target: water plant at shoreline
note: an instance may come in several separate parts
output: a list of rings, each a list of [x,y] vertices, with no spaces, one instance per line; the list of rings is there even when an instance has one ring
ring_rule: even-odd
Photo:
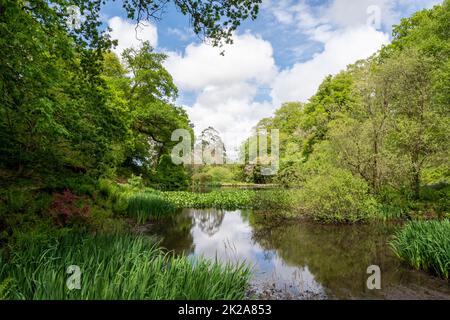
[[[255,191],[251,190],[227,190],[225,191],[214,191],[207,193],[197,193],[181,191],[166,192],[162,193],[165,198],[179,208],[196,208],[198,209],[207,208],[228,209],[251,208],[253,203],[253,199],[255,195]]]
[[[120,184],[105,180],[100,180],[99,185],[100,193],[109,201],[114,212],[123,213],[136,219],[138,223],[144,223],[151,218],[160,218],[174,213],[178,210],[174,204],[163,197],[161,192],[135,184]]]
[[[437,274],[445,279],[449,279],[450,267],[450,220],[446,219],[441,221],[410,221],[394,235],[390,245],[396,255],[416,269],[420,269],[429,272]]]
[[[162,197],[155,194],[143,193],[138,193],[134,195],[129,197],[128,200],[127,212],[129,216],[135,217],[138,223],[144,223],[151,218],[160,218],[170,214],[176,213],[177,209],[171,202]]]
[[[11,250],[10,257],[0,256],[0,296],[5,299],[42,299],[46,300],[61,299],[231,299],[243,299],[250,276],[250,269],[243,264],[221,264],[203,259],[192,260],[184,256],[178,257],[163,252],[151,238],[124,234],[108,235],[104,234],[94,235],[83,235],[72,233],[61,238],[43,243],[28,242],[18,250]],[[81,273],[81,285],[79,290],[69,290],[66,285],[67,276],[66,271],[69,265],[79,266]]]

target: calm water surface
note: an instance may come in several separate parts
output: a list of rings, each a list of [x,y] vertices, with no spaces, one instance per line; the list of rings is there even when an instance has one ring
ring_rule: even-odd
[[[371,299],[450,299],[450,287],[448,282],[409,268],[394,257],[386,243],[397,227],[392,225],[326,226],[303,222],[286,222],[270,223],[249,210],[230,211],[185,209],[181,214],[162,221],[152,226],[150,232],[161,237],[163,246],[176,253],[194,256],[202,256],[226,262],[236,262],[245,261],[251,265],[253,272],[250,295],[258,298],[277,299],[350,299],[354,298]],[[366,271],[369,265],[379,265],[381,270],[381,290],[367,290],[366,282],[369,275]]]

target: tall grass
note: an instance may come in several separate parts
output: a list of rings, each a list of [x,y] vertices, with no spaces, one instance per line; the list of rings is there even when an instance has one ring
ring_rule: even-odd
[[[136,219],[138,223],[144,223],[151,218],[159,218],[174,213],[178,210],[175,205],[162,196],[161,192],[148,188],[140,188],[126,184],[117,184],[107,180],[99,180],[99,188],[101,195],[108,199],[114,212],[120,213],[124,213]]]
[[[409,222],[395,234],[393,239],[390,244],[394,252],[398,257],[407,262],[415,268],[434,273],[446,279],[449,279],[450,265],[450,220],[447,219],[442,221],[413,221]]]
[[[45,245],[33,243],[28,243],[18,250],[12,250],[11,257],[6,261],[0,261],[0,280],[3,298],[14,299],[243,299],[250,275],[249,269],[243,265],[223,265],[203,259],[191,260],[186,257],[174,257],[163,252],[148,238],[125,235],[78,235],[70,234],[57,241],[51,241]],[[69,290],[66,285],[67,277],[66,270],[69,265],[78,265],[81,271],[81,289]]]
[[[131,216],[135,217],[138,223],[144,223],[150,219],[151,217],[156,218],[164,217],[164,216],[175,213],[178,209],[172,203],[165,199],[159,196],[154,194],[144,193],[138,193],[128,198],[128,202],[127,213]]]

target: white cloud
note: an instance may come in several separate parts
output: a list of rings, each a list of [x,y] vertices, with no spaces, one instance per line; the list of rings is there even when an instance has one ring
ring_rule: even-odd
[[[195,37],[195,33],[191,30],[193,29],[186,28],[182,29],[178,28],[168,28],[167,31],[168,34],[174,36],[180,40],[183,41],[187,41],[192,38]]]
[[[372,8],[379,8],[380,27],[382,24],[388,28],[398,19],[398,12],[395,10],[398,0],[360,0],[356,1],[352,0],[334,0],[328,7],[324,8],[322,14],[331,23],[339,27],[350,27],[366,25],[368,21],[375,12],[369,9]]]
[[[316,29],[316,33],[315,38],[324,40],[324,49],[321,53],[316,55],[311,59],[303,63],[296,63],[292,67],[282,71],[277,77],[274,82],[271,94],[274,104],[278,105],[286,101],[307,101],[316,91],[319,85],[328,74],[335,74],[344,69],[348,65],[360,59],[368,57],[380,49],[382,45],[388,43],[388,35],[366,26],[362,26],[357,28],[351,28],[339,31],[327,31]]]
[[[270,11],[279,23],[292,25],[303,31],[316,27],[320,24],[329,24],[339,28],[344,28],[365,25],[372,22],[374,11],[369,8],[374,7],[379,9],[381,26],[388,32],[392,25],[400,20],[402,13],[410,14],[423,8],[430,8],[434,5],[442,3],[442,0],[331,0],[323,5],[314,7],[310,5],[304,0],[297,1],[291,0],[283,0],[279,1],[271,0],[267,0],[264,4],[264,8]]]
[[[273,57],[273,52],[271,44],[257,36],[248,34],[238,36],[234,36],[234,45],[224,47],[225,52],[224,56],[220,55],[221,49],[216,48],[206,44],[190,44],[185,50],[185,54],[169,53],[169,57],[165,65],[174,78],[175,82],[181,89],[188,90],[201,90],[207,86],[224,86],[239,82],[247,82],[252,81],[260,83],[268,83],[275,76],[277,71]]]
[[[156,48],[158,40],[157,28],[152,24],[147,22],[137,25],[127,20],[121,18],[121,17],[116,16],[108,20],[108,25],[112,30],[110,33],[112,39],[118,40],[118,46],[113,50],[119,57],[125,48],[137,48],[144,41],[149,41],[152,46]]]
[[[219,131],[227,149],[229,155],[233,157],[237,155],[235,151],[245,137],[250,136],[250,131],[260,119],[270,116],[274,110],[273,105],[268,102],[256,102],[254,98],[257,89],[256,85],[243,82],[222,86],[208,86],[202,90],[193,106],[186,109],[190,118],[196,126],[196,134],[199,135],[202,130],[210,126]]]

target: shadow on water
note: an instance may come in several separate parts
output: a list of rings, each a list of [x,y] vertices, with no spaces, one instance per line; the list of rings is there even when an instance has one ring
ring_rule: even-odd
[[[433,277],[425,273],[411,270],[394,257],[387,243],[397,226],[387,225],[326,226],[303,222],[288,221],[268,224],[250,210],[229,211],[185,209],[181,214],[155,224],[149,231],[161,237],[163,246],[176,253],[194,256],[202,256],[230,262],[245,261],[253,266],[252,292],[259,298],[268,298],[319,299],[323,298],[342,299],[360,298],[365,299],[450,299],[450,289],[447,282]],[[366,283],[369,276],[366,271],[370,265],[378,265],[381,270],[381,290],[368,290]]]

